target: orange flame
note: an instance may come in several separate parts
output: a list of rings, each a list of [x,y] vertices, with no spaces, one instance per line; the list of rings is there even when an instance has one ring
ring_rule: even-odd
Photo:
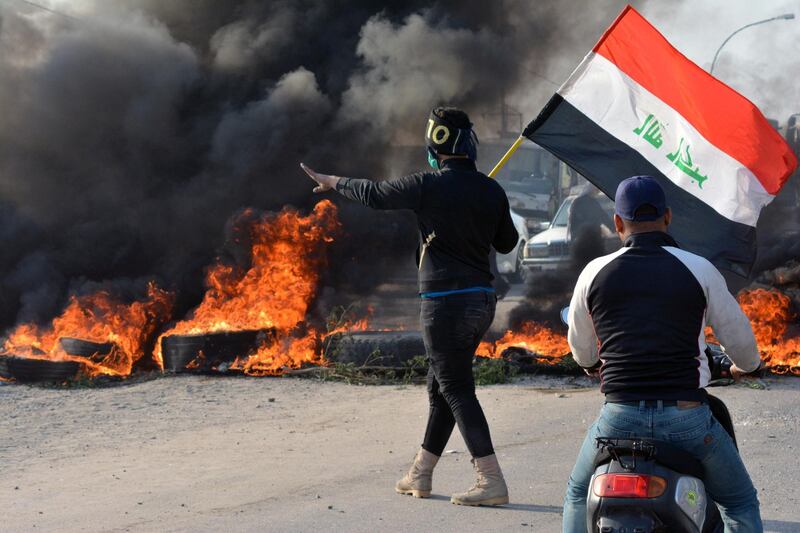
[[[324,336],[327,337],[340,333],[352,332],[357,331],[366,331],[369,327],[369,318],[363,318],[350,323],[346,323],[335,328],[329,331]]]
[[[768,366],[772,368],[773,372],[780,373],[792,372],[800,374],[800,332],[797,326],[797,316],[792,312],[790,299],[782,293],[776,290],[755,289],[741,292],[737,298],[743,310],[750,320],[762,357]]]
[[[245,272],[219,261],[209,269],[206,276],[207,291],[202,301],[190,316],[162,335],[180,335],[275,328],[278,339],[262,346],[252,355],[243,355],[230,366],[252,375],[279,374],[284,367],[297,367],[307,362],[322,362],[317,346],[318,333],[311,328],[299,338],[292,337],[292,330],[304,320],[317,290],[321,270],[325,263],[325,246],[332,241],[339,229],[336,207],[329,200],[318,202],[309,216],[302,216],[296,211],[288,208],[277,214],[266,214],[255,219],[251,210],[245,211],[238,220],[244,225],[251,243],[250,265]],[[156,350],[156,358],[163,369],[160,337]]]
[[[136,301],[130,304],[123,303],[106,291],[100,291],[91,295],[71,297],[66,309],[46,327],[40,327],[34,324],[21,324],[9,333],[3,347],[4,353],[17,356],[56,360],[73,360],[84,364],[86,373],[90,376],[100,375],[129,376],[133,366],[143,355],[157,329],[170,318],[174,301],[174,294],[164,291],[151,282],[148,286],[147,297],[142,301]],[[73,337],[94,342],[115,344],[113,350],[98,362],[86,358],[67,355],[58,343],[61,337]]]
[[[280,375],[285,368],[296,368],[305,363],[314,364],[323,364],[322,357],[318,344],[318,336],[316,331],[312,330],[307,334],[296,339],[290,336],[284,336],[275,342],[261,346],[254,354],[244,358],[237,359],[231,367],[243,370],[247,375],[257,376]]]
[[[500,339],[493,343],[485,341],[481,342],[476,352],[479,357],[500,358],[506,349],[512,347],[518,347],[549,358],[559,358],[568,354],[570,350],[565,335],[541,324],[529,321],[522,324],[518,331],[508,330]],[[552,359],[544,359],[543,361],[557,362]]]

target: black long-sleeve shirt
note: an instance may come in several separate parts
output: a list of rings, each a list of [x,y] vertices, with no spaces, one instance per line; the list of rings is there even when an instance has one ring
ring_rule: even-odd
[[[344,196],[376,209],[410,209],[416,213],[421,242],[417,252],[420,292],[438,292],[480,286],[490,287],[493,279],[489,264],[490,245],[501,253],[509,253],[518,242],[519,236],[510,216],[508,200],[504,190],[496,181],[477,171],[474,162],[468,159],[455,158],[445,160],[440,171],[421,172],[393,180],[375,182],[370,180],[345,178],[339,179],[336,190]]]

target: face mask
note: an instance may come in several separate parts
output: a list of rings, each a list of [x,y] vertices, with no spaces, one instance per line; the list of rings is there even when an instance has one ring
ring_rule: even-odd
[[[440,166],[439,161],[435,153],[431,148],[427,148],[427,152],[428,162],[431,167],[435,170],[439,170]]]

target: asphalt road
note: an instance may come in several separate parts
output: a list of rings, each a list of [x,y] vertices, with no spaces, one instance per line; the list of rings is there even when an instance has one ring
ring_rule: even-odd
[[[0,505],[3,531],[494,531],[559,531],[563,490],[581,439],[603,400],[595,387],[585,380],[538,378],[509,385],[481,387],[478,393],[490,421],[496,448],[510,487],[511,504],[502,508],[465,508],[449,504],[449,494],[467,488],[472,480],[471,466],[461,438],[455,434],[434,476],[434,498],[422,500],[396,495],[392,487],[413,456],[423,433],[427,399],[422,386],[359,386],[305,379],[173,377],[108,389],[53,390],[13,385],[0,386],[0,465]],[[765,380],[765,391],[739,386],[716,390],[732,409],[745,461],[759,490],[767,531],[800,531],[800,483],[798,473],[800,378]]]

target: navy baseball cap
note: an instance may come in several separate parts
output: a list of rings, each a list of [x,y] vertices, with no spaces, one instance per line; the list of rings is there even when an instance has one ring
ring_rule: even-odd
[[[634,176],[624,180],[618,185],[615,196],[615,213],[625,220],[634,221],[650,221],[658,219],[666,213],[666,202],[664,190],[652,176]],[[645,205],[649,205],[656,209],[654,213],[635,215],[636,210]]]

